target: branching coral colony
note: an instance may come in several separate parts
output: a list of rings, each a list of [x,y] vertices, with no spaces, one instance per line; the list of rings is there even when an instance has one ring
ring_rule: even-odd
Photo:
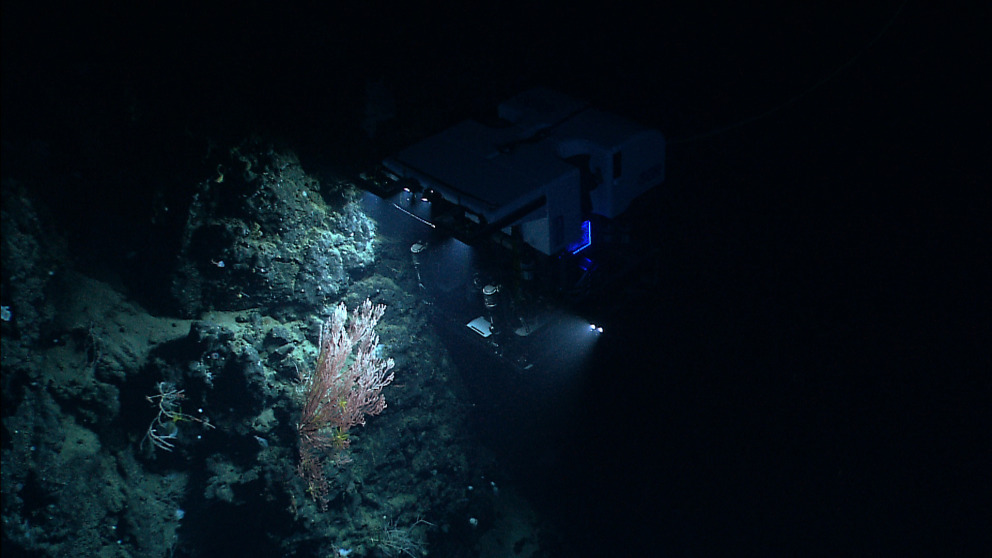
[[[378,415],[385,409],[386,403],[381,391],[394,380],[393,359],[377,357],[379,338],[374,329],[385,310],[385,305],[375,305],[368,298],[352,312],[349,321],[347,306],[341,302],[321,329],[318,358],[314,372],[301,371],[299,379],[303,394],[301,417],[298,425],[300,461],[298,472],[307,484],[307,492],[322,508],[326,506],[329,488],[324,469],[324,458],[329,454],[335,455],[339,463],[347,462],[348,458],[345,452],[350,443],[349,432],[352,427],[365,424],[365,417]]]
[[[170,452],[174,449],[179,430],[178,422],[187,421],[199,423],[208,428],[214,428],[206,418],[197,417],[184,413],[180,409],[180,402],[185,398],[183,390],[177,390],[173,384],[163,381],[156,385],[158,391],[156,395],[145,396],[147,400],[159,410],[156,417],[152,420],[140,445],[141,447],[147,439],[153,446]]]

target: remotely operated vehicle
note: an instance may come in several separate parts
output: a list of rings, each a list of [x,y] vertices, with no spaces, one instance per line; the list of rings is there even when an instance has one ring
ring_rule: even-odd
[[[597,286],[624,267],[615,258],[620,237],[615,221],[644,193],[662,183],[665,175],[665,137],[658,131],[593,107],[588,103],[546,88],[534,88],[500,103],[492,119],[466,120],[406,148],[384,160],[379,170],[363,175],[365,187],[382,198],[397,213],[389,221],[405,216],[414,235],[410,251],[425,298],[458,325],[522,368],[531,368],[541,352],[523,340],[544,331],[572,325],[583,300],[596,294]],[[541,343],[555,345],[556,332],[543,332]],[[585,319],[583,329],[594,334],[602,330]]]

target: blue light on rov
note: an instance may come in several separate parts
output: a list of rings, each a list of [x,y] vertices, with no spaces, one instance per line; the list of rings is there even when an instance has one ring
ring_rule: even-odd
[[[586,220],[581,223],[581,239],[570,247],[571,254],[576,254],[581,251],[590,246],[592,242],[591,225],[591,221]]]

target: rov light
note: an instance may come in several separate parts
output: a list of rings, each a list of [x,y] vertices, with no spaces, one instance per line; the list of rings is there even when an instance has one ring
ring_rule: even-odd
[[[439,196],[438,192],[432,188],[428,188],[424,190],[424,191],[421,197],[421,201],[429,203],[435,201]]]
[[[580,232],[581,230],[581,236],[579,240],[569,246],[570,253],[574,255],[592,245],[592,238],[591,221],[586,220],[581,223]]]
[[[409,179],[404,181],[403,188],[402,188],[404,192],[411,194],[411,199],[415,200],[420,199],[423,188],[416,180]]]

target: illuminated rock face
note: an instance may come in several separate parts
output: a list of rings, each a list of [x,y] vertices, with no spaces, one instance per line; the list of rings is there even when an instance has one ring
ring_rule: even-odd
[[[305,173],[295,154],[276,152],[251,146],[234,149],[218,163],[216,176],[200,185],[189,208],[178,269],[172,280],[172,293],[184,315],[193,316],[204,309],[237,310],[252,307],[289,310],[318,308],[336,299],[350,282],[349,274],[367,268],[374,260],[375,225],[355,202],[347,186],[333,186],[332,204],[325,202],[319,181]]]

